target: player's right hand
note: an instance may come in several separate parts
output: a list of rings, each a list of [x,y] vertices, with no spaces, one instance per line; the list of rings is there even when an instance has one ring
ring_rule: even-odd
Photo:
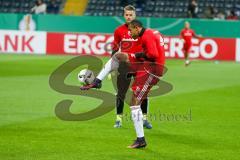
[[[130,54],[131,59],[132,58],[136,58],[135,54]]]

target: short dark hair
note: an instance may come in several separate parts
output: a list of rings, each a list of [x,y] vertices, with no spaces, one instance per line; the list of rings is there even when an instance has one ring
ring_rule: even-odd
[[[124,12],[125,10],[130,11],[134,11],[135,12],[136,11],[135,7],[131,5],[128,5],[124,7]]]
[[[129,24],[135,27],[143,27],[143,25],[141,21],[134,19],[136,20],[132,20]]]

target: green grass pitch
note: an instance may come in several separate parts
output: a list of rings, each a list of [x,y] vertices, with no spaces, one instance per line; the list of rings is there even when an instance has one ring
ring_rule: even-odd
[[[191,120],[163,119],[152,120],[153,130],[144,130],[148,144],[147,148],[138,150],[129,149],[125,148],[135,139],[135,134],[132,122],[125,120],[121,129],[117,129],[113,128],[115,117],[115,110],[109,113],[93,120],[81,122],[76,122],[62,121],[55,116],[54,110],[56,103],[63,99],[69,98],[74,100],[72,107],[72,112],[77,113],[91,110],[101,101],[79,96],[66,95],[56,92],[49,87],[48,80],[50,75],[58,66],[72,57],[70,56],[50,56],[18,55],[0,54],[0,160],[113,160],[230,160],[239,160],[240,136],[240,64],[233,62],[194,61],[191,66],[186,68],[181,60],[167,60],[168,73],[163,78],[175,87],[171,92],[163,96],[152,98],[150,100],[150,113],[154,114],[160,112],[166,115],[189,115],[191,110]],[[71,84],[78,85],[77,78],[77,70],[74,70],[69,76],[66,81]],[[103,89],[108,91],[114,93],[111,81],[105,79]],[[129,114],[129,107],[125,106],[124,112]]]

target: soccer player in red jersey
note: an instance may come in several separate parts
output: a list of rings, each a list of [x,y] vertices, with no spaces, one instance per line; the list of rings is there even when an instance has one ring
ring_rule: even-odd
[[[140,106],[143,100],[148,94],[151,88],[158,83],[159,79],[163,76],[165,60],[164,41],[162,36],[159,31],[154,30],[150,29],[146,29],[143,27],[141,22],[137,20],[133,20],[129,25],[129,29],[131,33],[131,36],[135,39],[140,38],[143,48],[143,52],[132,54],[130,59],[133,58],[140,59],[144,60],[144,64],[137,68],[137,71],[135,79],[132,85],[133,94],[130,108],[131,108],[132,117],[134,124],[137,137],[136,141],[131,145],[130,144],[129,148],[140,148],[146,146],[146,142],[144,136],[144,132],[141,124],[142,122],[142,112]]]
[[[115,29],[114,34],[113,48],[112,55],[113,55],[117,52],[123,52],[127,54],[141,52],[142,48],[141,43],[137,37],[137,39],[133,39],[130,34],[130,32],[128,28],[128,24],[133,20],[136,18],[136,12],[135,7],[131,5],[128,5],[124,7],[124,18],[126,23],[120,26]],[[119,129],[122,125],[122,118],[124,105],[124,101],[126,94],[127,90],[128,91],[131,80],[130,78],[127,79],[126,77],[119,75],[117,78],[117,87],[116,104],[115,102],[116,108],[116,119],[114,127]],[[148,98],[146,97],[143,101],[141,105],[144,117],[144,122],[143,124],[145,128],[149,129],[153,128],[152,127],[151,123],[147,120],[148,108]],[[137,60],[133,60],[130,62],[134,62]],[[126,85],[121,85],[124,83]]]
[[[180,38],[183,39],[184,42],[183,49],[185,61],[185,66],[188,66],[190,63],[189,57],[189,53],[191,49],[192,43],[192,37],[196,38],[200,38],[200,36],[196,35],[194,31],[194,29],[193,31],[190,27],[190,23],[186,21],[184,25],[185,25],[184,29],[181,30],[180,34]]]
[[[163,74],[164,70],[165,59],[164,48],[164,41],[162,35],[157,31],[149,29],[145,29],[140,21],[134,20],[129,23],[128,27],[130,31],[132,38],[135,39],[140,38],[143,51],[141,52],[127,54],[119,52],[112,56],[112,58],[106,63],[104,67],[100,72],[92,84],[81,87],[81,90],[87,90],[93,88],[101,88],[101,83],[104,78],[113,70],[118,70],[120,62],[126,62],[130,68],[128,72],[135,72],[136,74],[132,87],[133,93],[130,106],[132,118],[134,125],[137,137],[136,141],[131,145],[127,147],[132,148],[141,148],[146,146],[147,144],[144,137],[143,122],[143,114],[140,106],[142,102],[147,96],[152,86],[156,85]],[[139,65],[135,65],[130,62],[134,60],[138,60],[143,62]]]

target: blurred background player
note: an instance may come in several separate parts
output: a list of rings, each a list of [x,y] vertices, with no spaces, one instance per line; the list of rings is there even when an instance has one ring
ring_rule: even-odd
[[[185,66],[188,66],[190,63],[189,57],[189,53],[191,49],[192,43],[192,37],[196,38],[200,38],[200,36],[196,35],[194,29],[193,31],[190,27],[190,24],[187,20],[184,25],[184,27],[181,31],[180,34],[180,38],[183,39],[184,42],[183,49],[185,61]]]
[[[135,7],[131,5],[128,5],[124,7],[124,18],[126,23],[116,28],[114,32],[114,42],[112,55],[113,55],[117,52],[123,52],[128,54],[140,52],[142,51],[142,48],[141,43],[138,38],[134,40],[131,36],[128,28],[128,24],[133,20],[136,18],[136,12]],[[117,78],[117,87],[118,89],[116,97],[116,119],[114,127],[119,129],[122,125],[123,110],[124,106],[124,101],[127,91],[128,91],[131,80],[131,78],[127,78],[124,76],[119,75]],[[152,126],[148,120],[147,121],[148,105],[148,98],[147,98],[145,99],[144,99],[141,105],[141,108],[143,112],[144,117],[144,121],[143,125],[148,129],[152,129]]]
[[[145,140],[143,126],[143,114],[141,109],[141,105],[142,101],[146,98],[150,90],[153,86],[157,84],[160,78],[163,74],[163,68],[165,61],[164,41],[159,31],[154,30],[150,29],[145,29],[140,21],[136,20],[133,20],[129,23],[128,27],[130,31],[132,38],[135,39],[139,38],[141,40],[141,44],[143,48],[142,52],[140,52],[129,54],[118,52],[114,55],[112,57],[104,66],[92,84],[81,87],[81,90],[88,90],[92,88],[101,88],[101,82],[111,71],[116,70],[120,67],[121,62],[126,62],[126,66],[130,68],[129,72],[135,72],[136,76],[134,77],[134,81],[132,85],[133,95],[130,104],[131,113],[136,133],[137,138],[132,145],[128,146],[128,148],[141,148],[146,146],[147,144]],[[135,66],[135,64],[131,63],[132,59],[138,60],[143,62],[139,66]]]

